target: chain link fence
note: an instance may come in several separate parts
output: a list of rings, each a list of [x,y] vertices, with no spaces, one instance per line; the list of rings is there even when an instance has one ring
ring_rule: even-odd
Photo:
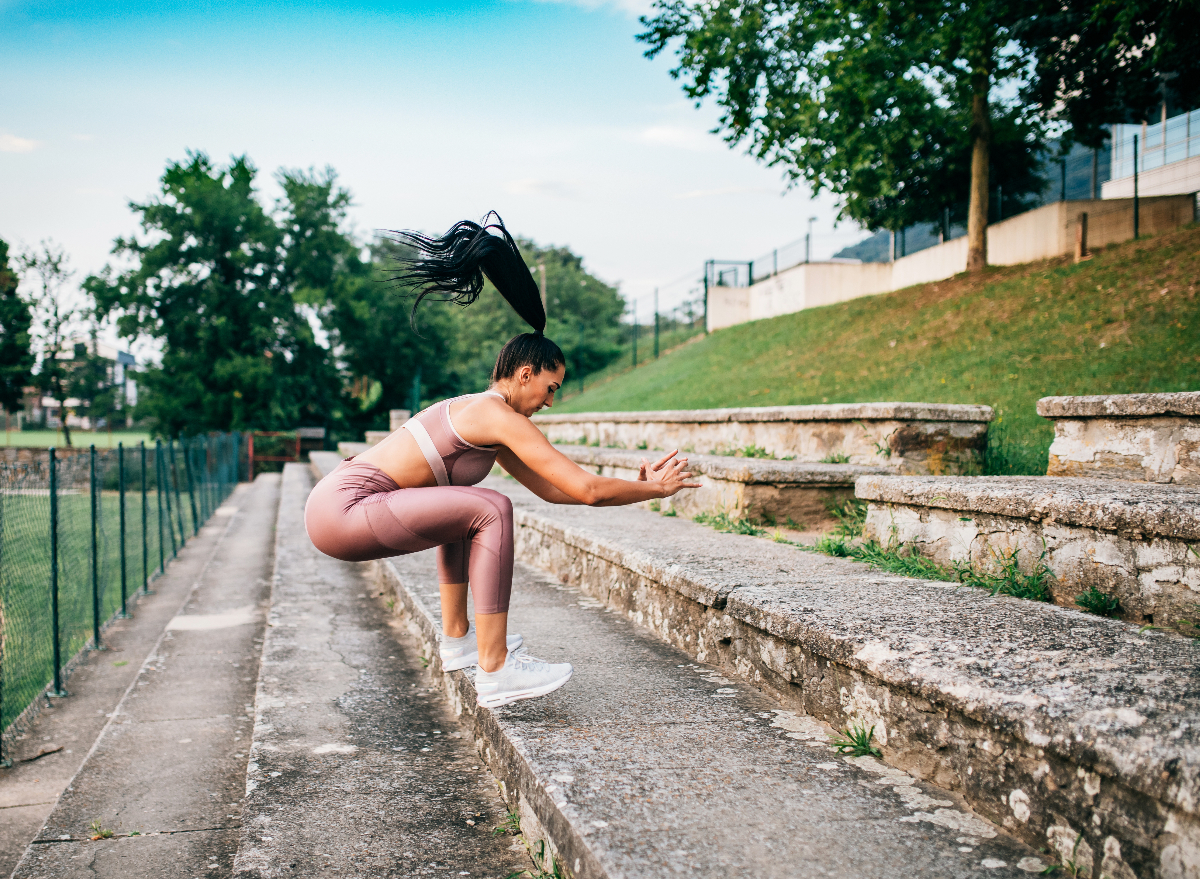
[[[128,614],[131,599],[148,592],[152,582],[237,485],[243,441],[240,434],[220,434],[111,450],[51,448],[30,460],[0,463],[0,731],[0,762],[4,762],[5,741],[31,719],[41,699],[65,696],[69,671],[87,651],[102,646],[106,623]]]

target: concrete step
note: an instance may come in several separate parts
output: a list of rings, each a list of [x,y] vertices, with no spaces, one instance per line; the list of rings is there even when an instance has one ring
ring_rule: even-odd
[[[873,725],[886,762],[963,796],[972,809],[1032,845],[1111,876],[1177,876],[1200,870],[1200,697],[1196,647],[1190,640],[1065,608],[881,573],[856,562],[819,555],[758,538],[722,533],[640,509],[556,507],[539,500],[510,480],[493,479],[486,483],[514,499],[518,557],[544,569],[697,659],[758,686],[784,705],[841,729],[851,722]]]
[[[1055,421],[1055,438],[1050,449],[1048,475],[1127,479],[1160,483],[1200,485],[1200,392],[1180,392],[1118,395],[1049,397],[1038,400],[1037,414]]]
[[[981,569],[994,568],[1015,551],[1020,568],[1027,573],[1043,565],[1053,576],[1050,586],[1056,603],[1072,607],[1076,597],[1091,587],[1120,601],[1120,617],[1131,622],[1177,628],[1190,635],[1200,632],[1190,621],[1199,621],[1200,583],[1200,485],[1176,485],[1089,478],[1045,477],[925,477],[866,476],[857,480],[857,496],[870,501],[864,536],[884,544],[905,543],[943,564],[967,563]]]
[[[1048,861],[971,811],[960,798],[873,758],[841,756],[831,745],[835,731],[813,717],[785,706],[746,682],[667,644],[578,589],[528,564],[516,564],[511,629],[523,633],[530,653],[549,661],[572,661],[577,672],[564,688],[544,698],[489,711],[476,706],[472,672],[453,672],[442,676],[452,704],[474,728],[476,743],[533,847],[541,875],[619,879],[688,876],[753,877],[757,879],[863,876],[919,877],[1028,876],[1044,869]],[[392,589],[429,655],[436,656],[438,584],[432,551],[377,563],[378,582]]]
[[[12,875],[18,879],[229,877],[238,838],[252,718],[252,706],[270,569],[271,532],[277,505],[279,476],[264,473],[251,486],[241,485],[153,584],[157,593],[138,603],[134,618],[108,630],[110,649],[93,653],[68,684],[73,694],[38,719],[38,726],[55,725],[68,735],[89,729],[95,740],[79,747],[85,758]],[[110,670],[128,676],[118,694],[112,694]],[[54,771],[40,761],[30,766],[32,776]],[[120,695],[115,704],[97,705],[104,696]],[[91,725],[97,717],[103,724],[98,731]],[[100,829],[111,835],[95,839]],[[92,717],[77,717],[82,708]]]
[[[688,454],[689,467],[701,477],[702,488],[684,492],[663,501],[647,502],[641,506],[675,512],[690,518],[701,513],[725,513],[735,518],[747,518],[784,526],[790,519],[792,529],[803,532],[827,531],[837,524],[828,509],[853,497],[855,478],[864,475],[889,473],[885,468],[848,464],[817,463],[741,457]],[[636,478],[641,460],[659,457],[652,451],[606,449],[574,445],[556,445],[567,457],[597,474],[629,479]]]
[[[275,543],[271,607],[255,701],[255,720],[241,835],[233,874],[244,877],[313,876],[364,877],[464,876],[500,878],[530,866],[525,852],[508,837],[491,835],[506,814],[490,775],[430,682],[422,660],[362,567],[323,557],[306,538],[302,511],[314,478],[306,465],[288,464],[284,468]]]
[[[532,419],[554,443],[622,448],[681,449],[691,453],[730,454],[726,451],[756,445],[778,458],[792,456],[801,461],[817,462],[835,456],[846,456],[850,464],[882,467],[896,473],[944,473],[979,472],[987,443],[987,427],[995,415],[989,406],[921,403],[885,402],[877,403],[595,413],[539,414]]]

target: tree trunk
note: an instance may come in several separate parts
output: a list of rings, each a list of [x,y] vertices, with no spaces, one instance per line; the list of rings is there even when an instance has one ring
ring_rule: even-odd
[[[973,273],[982,271],[987,266],[987,232],[989,208],[989,172],[992,131],[988,98],[990,76],[983,74],[976,79],[972,103],[971,137],[972,145],[971,170],[967,234],[968,240],[967,271]]]

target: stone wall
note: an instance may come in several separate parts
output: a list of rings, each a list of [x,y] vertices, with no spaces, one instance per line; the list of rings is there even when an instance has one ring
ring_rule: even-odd
[[[1200,486],[1200,392],[1180,393],[1113,395],[1074,397],[1047,397],[1038,402],[1038,414],[1055,420],[1055,438],[1050,449],[1048,476],[1084,476]]]
[[[887,763],[962,795],[976,811],[1033,846],[1051,850],[1063,862],[1072,857],[1091,876],[1193,878],[1200,872],[1200,831],[1191,800],[1171,792],[1191,783],[1166,772],[1152,772],[1147,718],[1124,704],[1143,697],[1119,685],[1103,699],[1086,694],[1098,681],[1078,687],[1084,676],[1118,674],[1135,630],[1100,632],[1122,624],[1026,602],[980,597],[983,602],[1003,602],[1008,615],[962,607],[963,639],[945,642],[946,609],[930,601],[929,585],[913,580],[911,598],[889,593],[899,580],[849,563],[807,554],[781,565],[840,568],[799,580],[797,590],[755,584],[759,571],[729,570],[722,588],[720,562],[697,551],[705,577],[696,577],[687,560],[670,565],[538,515],[517,510],[517,557],[554,574],[704,662],[714,663],[776,695],[783,704],[841,728],[851,719],[873,725]],[[869,633],[859,618],[868,605],[891,608],[885,615],[906,635]],[[1040,684],[1001,696],[1007,675],[1063,677],[1053,694]],[[829,617],[825,585],[834,583],[848,601],[846,616]],[[943,583],[947,603],[971,602],[979,590],[958,591]],[[864,605],[859,580],[871,580],[878,595]],[[1113,763],[1110,738],[1137,738],[1117,748],[1126,755]],[[925,820],[957,821],[951,810],[938,810]],[[776,561],[770,548],[756,554]],[[1160,747],[1179,750],[1174,740]]]
[[[847,456],[851,464],[884,468],[899,473],[929,474],[979,472],[986,449],[988,425],[994,413],[988,406],[905,403],[872,403],[816,406],[789,406],[757,408],[537,415],[532,419],[552,442],[629,449],[678,450],[703,454],[732,454],[732,450],[754,445],[778,459],[790,458],[815,463],[835,455]]]
[[[863,537],[890,546],[904,545],[944,565],[967,564],[979,570],[996,570],[1015,551],[1019,569],[1027,574],[1043,564],[1053,576],[1049,584],[1056,604],[1075,607],[1075,597],[1092,587],[1119,600],[1121,617],[1127,621],[1193,630],[1181,622],[1200,619],[1200,554],[1200,491],[1184,487],[1164,487],[1091,479],[1012,478],[994,477],[965,480],[866,477],[857,481],[857,496],[870,501]]]
[[[731,517],[784,525],[790,520],[798,530],[824,531],[837,524],[828,509],[853,497],[855,477],[868,473],[886,473],[884,469],[842,464],[807,463],[700,455],[689,455],[689,466],[703,487],[684,491],[661,501],[649,501],[640,505],[691,518],[701,513],[725,513]],[[655,453],[561,445],[558,449],[580,465],[599,475],[627,479],[637,479],[639,461],[643,458],[653,461]]]

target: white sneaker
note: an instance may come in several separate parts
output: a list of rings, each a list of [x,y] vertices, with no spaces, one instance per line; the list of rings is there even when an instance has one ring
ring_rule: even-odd
[[[503,667],[495,672],[485,672],[481,667],[476,670],[475,683],[478,704],[484,707],[494,708],[519,700],[540,697],[559,688],[569,681],[573,673],[573,666],[568,663],[547,663],[522,652],[509,652]]]
[[[440,637],[440,655],[443,671],[452,671],[467,668],[478,664],[478,648],[475,627],[471,624],[466,634],[459,638],[450,638],[443,633]],[[520,634],[507,634],[506,647],[510,652],[520,647],[524,641]]]

